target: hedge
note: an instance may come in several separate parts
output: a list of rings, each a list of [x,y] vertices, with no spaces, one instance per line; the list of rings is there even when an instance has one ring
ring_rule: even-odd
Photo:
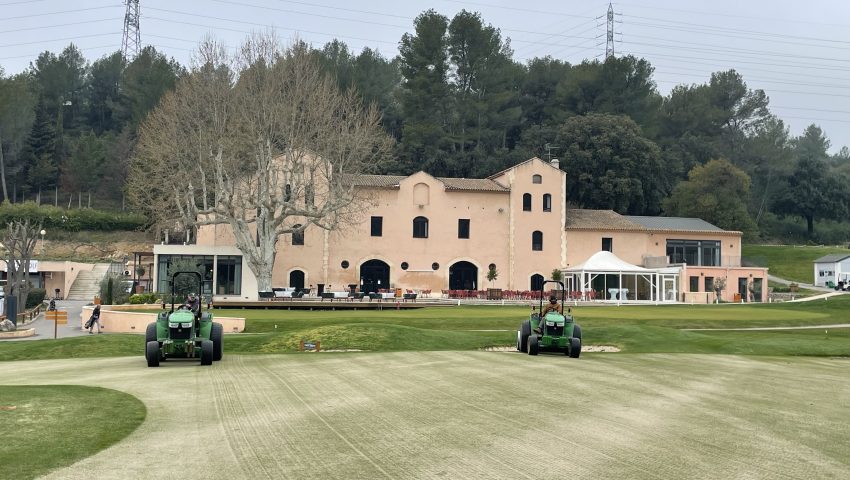
[[[112,212],[85,208],[81,209],[68,209],[46,205],[39,205],[34,202],[14,203],[5,202],[0,205],[0,225],[4,225],[14,220],[29,219],[42,225],[46,229],[70,231],[81,231],[85,230],[102,231],[112,231],[141,230],[150,224],[143,215],[131,213]]]
[[[31,288],[28,293],[25,306],[27,308],[32,308],[42,303],[46,296],[46,290],[41,288]]]

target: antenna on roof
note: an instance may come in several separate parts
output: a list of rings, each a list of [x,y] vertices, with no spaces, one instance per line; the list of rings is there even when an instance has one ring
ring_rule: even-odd
[[[547,160],[551,162],[552,158],[552,150],[556,150],[560,147],[547,143],[543,146],[546,150]]]

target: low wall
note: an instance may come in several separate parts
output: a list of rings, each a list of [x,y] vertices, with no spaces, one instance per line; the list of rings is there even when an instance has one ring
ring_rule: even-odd
[[[157,313],[122,311],[126,309],[145,309],[156,308],[155,305],[121,306],[108,306],[101,306],[100,325],[104,332],[113,333],[144,333],[148,324],[156,320]],[[240,333],[244,331],[245,325],[245,318],[215,316],[214,321],[222,324],[224,333]],[[80,317],[80,323],[81,329],[92,313],[94,306],[83,306]],[[113,310],[119,307],[123,310]]]

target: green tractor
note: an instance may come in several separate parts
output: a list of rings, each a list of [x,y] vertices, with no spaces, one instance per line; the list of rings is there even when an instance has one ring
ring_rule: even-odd
[[[175,280],[178,275],[184,274],[197,276],[199,285],[198,292],[202,292],[203,280],[200,272],[182,271],[173,273],[171,280],[171,294],[172,298],[171,309],[167,310],[164,301],[162,312],[157,316],[157,320],[148,325],[146,331],[146,345],[145,356],[149,367],[158,367],[161,361],[171,358],[199,358],[202,365],[210,365],[215,361],[221,360],[223,356],[223,327],[220,323],[214,322],[212,312],[202,312],[200,297],[175,309]]]
[[[523,321],[517,333],[517,339],[516,350],[531,355],[536,355],[541,351],[547,351],[562,352],[572,358],[579,358],[581,352],[582,338],[581,328],[574,320],[568,308],[566,316],[563,311],[566,294],[563,283],[559,281],[548,280],[544,282],[540,292],[540,303],[537,312],[531,314],[530,319]],[[543,314],[543,307],[544,289],[546,283],[558,283],[561,288],[561,302],[559,307],[555,304],[555,308]]]

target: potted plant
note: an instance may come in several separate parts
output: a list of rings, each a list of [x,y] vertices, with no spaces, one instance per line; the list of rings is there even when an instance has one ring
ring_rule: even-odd
[[[716,296],[716,303],[721,303],[721,291],[725,289],[726,285],[726,277],[720,277],[715,279],[714,278],[713,286]]]
[[[487,280],[491,282],[491,288],[488,288],[488,300],[502,300],[502,293],[501,289],[492,287],[493,283],[498,277],[499,273],[496,268],[494,264],[491,264],[486,275]]]
[[[139,280],[141,280],[145,273],[146,273],[146,269],[141,265],[140,265],[136,267],[136,273]],[[144,292],[144,286],[142,286],[140,281],[135,287],[135,293],[140,294]]]

